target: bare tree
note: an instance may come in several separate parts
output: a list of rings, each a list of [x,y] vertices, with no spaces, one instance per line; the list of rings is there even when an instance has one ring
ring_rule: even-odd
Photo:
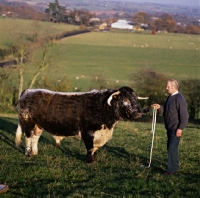
[[[33,52],[37,49],[41,47],[42,47],[42,57],[31,80],[30,85],[27,87],[32,88],[37,78],[43,70],[44,70],[49,66],[49,62],[48,55],[50,51],[52,44],[53,43],[51,38],[47,37],[36,41],[37,42],[31,42],[26,40],[27,36],[22,36],[22,35],[18,37],[15,42],[10,48],[12,50],[12,54],[15,60],[17,70],[18,70],[19,83],[18,92],[18,98],[19,98],[22,91],[23,91],[24,81],[24,76],[26,72],[28,66],[33,65],[33,63],[37,61],[35,60],[34,59]]]
[[[18,94],[18,98],[19,98],[21,93],[23,89],[24,79],[24,74],[26,70],[29,63],[30,58],[30,54],[28,48],[28,43],[24,37],[23,35],[22,35],[18,37],[15,44],[12,44],[11,49],[10,47],[13,56],[15,60],[17,66],[19,81]]]
[[[6,70],[2,71],[1,70],[0,77],[0,100],[3,101],[5,97],[4,98],[5,94],[4,92],[5,90],[5,85],[10,76],[10,73]]]
[[[50,42],[45,43],[45,45],[43,47],[42,55],[42,59],[39,64],[39,66],[38,66],[34,75],[31,81],[29,88],[32,88],[37,78],[41,73],[44,70],[48,68],[46,67],[48,67],[50,63],[48,57],[49,52],[52,46],[52,40],[48,41]]]

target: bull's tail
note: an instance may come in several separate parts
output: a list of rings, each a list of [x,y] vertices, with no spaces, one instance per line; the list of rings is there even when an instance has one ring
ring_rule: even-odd
[[[22,133],[22,129],[20,124],[18,122],[18,127],[16,131],[15,142],[16,146],[20,146],[19,145],[21,141]]]

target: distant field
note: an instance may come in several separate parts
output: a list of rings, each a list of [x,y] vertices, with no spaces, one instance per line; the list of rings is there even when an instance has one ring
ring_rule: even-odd
[[[142,67],[150,67],[159,71],[163,72],[173,78],[182,79],[190,77],[199,78],[200,66],[200,36],[170,34],[152,35],[124,34],[112,33],[90,33],[66,38],[57,42],[53,49],[54,57],[54,63],[50,70],[49,68],[47,73],[51,72],[56,79],[58,79],[65,75],[72,81],[74,85],[84,89],[88,89],[87,87],[90,83],[91,78],[95,76],[102,75],[106,78],[110,86],[117,83],[121,85],[128,85],[129,83],[130,74]]]
[[[130,84],[130,75],[134,72],[143,67],[150,67],[164,73],[170,77],[176,78],[179,80],[184,79],[189,77],[194,78],[199,78],[200,68],[200,36],[162,33],[155,35],[146,34],[116,33],[110,32],[102,33],[91,32],[85,34],[69,37],[55,42],[51,50],[52,59],[49,68],[42,73],[38,78],[47,77],[54,81],[61,80],[65,75],[70,80],[72,89],[76,87],[83,91],[88,90],[91,86],[91,80],[97,76],[102,76],[106,79],[108,88]],[[0,46],[6,45],[10,40],[9,36],[17,31],[25,33],[28,32],[36,32],[40,35],[59,33],[65,31],[70,31],[79,27],[63,24],[57,24],[46,22],[38,22],[26,20],[22,20],[0,19]],[[31,76],[35,71],[33,66],[29,66],[28,71],[25,76],[26,82],[30,81]],[[10,80],[9,83],[17,84],[17,74],[14,69],[12,75],[12,83]],[[41,55],[41,50],[37,51],[38,55]],[[15,31],[9,31],[13,29]]]
[[[16,35],[21,34],[25,34],[29,35],[36,34],[39,36],[37,37],[43,37],[49,35],[53,35],[58,34],[64,32],[75,30],[79,29],[79,26],[70,25],[62,24],[47,22],[35,21],[31,20],[13,19],[5,18],[0,18],[0,48],[6,48],[9,43],[15,39]]]

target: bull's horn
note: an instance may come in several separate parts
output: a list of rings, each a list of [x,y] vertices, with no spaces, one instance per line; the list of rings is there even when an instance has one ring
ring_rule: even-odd
[[[138,95],[138,99],[140,100],[147,99],[150,97],[139,97]]]
[[[110,104],[112,99],[114,95],[116,95],[120,94],[120,91],[118,91],[114,93],[108,98],[107,102],[110,107],[112,105]]]

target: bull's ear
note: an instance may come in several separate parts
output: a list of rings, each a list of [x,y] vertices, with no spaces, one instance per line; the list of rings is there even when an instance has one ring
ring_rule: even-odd
[[[120,91],[116,91],[118,92],[114,92],[108,99],[107,102],[110,107],[111,105],[111,101],[114,95],[115,96],[120,94]]]

